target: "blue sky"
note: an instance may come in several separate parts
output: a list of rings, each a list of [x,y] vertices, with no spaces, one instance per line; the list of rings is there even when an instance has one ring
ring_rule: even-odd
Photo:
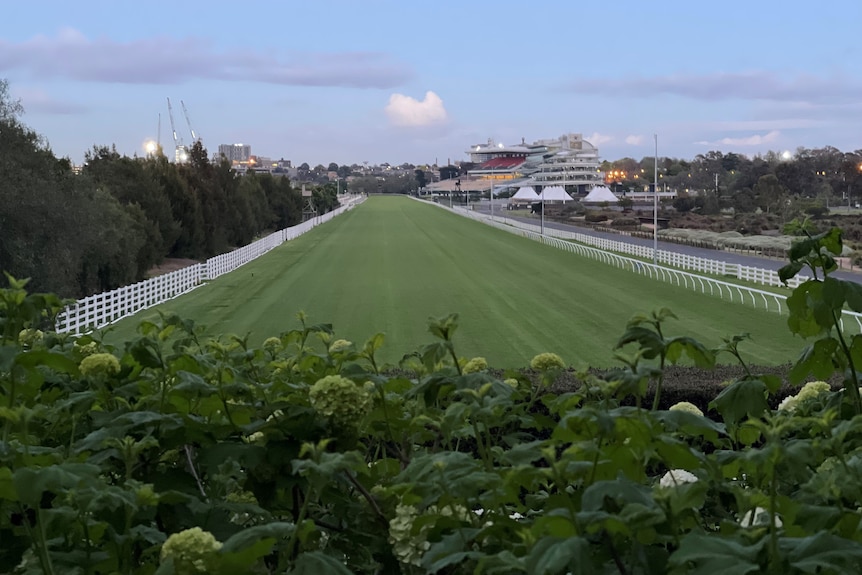
[[[689,158],[712,149],[750,154],[831,145],[846,151],[860,149],[862,133],[862,1],[830,0],[812,4],[798,0],[652,1],[637,0],[512,2],[508,1],[334,0],[221,2],[129,2],[78,0],[71,2],[20,2],[0,20],[0,75],[27,110],[23,120],[45,137],[56,154],[79,162],[92,145],[114,145],[124,154],[142,153],[144,140],[156,137],[160,112],[162,145],[172,147],[165,97],[171,97],[178,134],[188,143],[192,139],[179,106],[184,100],[194,127],[210,151],[222,143],[249,143],[254,154],[310,163],[427,163],[466,159],[466,148],[489,139],[511,144],[579,132],[598,146],[604,159],[652,156],[654,132],[658,134],[659,154]]]

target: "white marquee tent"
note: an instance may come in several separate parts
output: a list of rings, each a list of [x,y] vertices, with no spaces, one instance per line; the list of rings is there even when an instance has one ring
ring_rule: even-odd
[[[615,194],[610,189],[605,186],[595,186],[582,201],[585,203],[601,203],[606,202],[611,203],[615,203],[619,201]]]
[[[510,199],[513,201],[531,201],[529,202],[535,201],[539,199],[539,197],[536,193],[532,187],[521,187]]]
[[[572,198],[565,190],[562,186],[550,186],[543,189],[541,193],[538,197],[546,201],[559,201],[566,202],[573,201]]]

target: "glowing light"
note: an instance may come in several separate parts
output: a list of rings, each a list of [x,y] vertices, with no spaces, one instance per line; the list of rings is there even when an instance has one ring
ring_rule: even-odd
[[[788,150],[784,150],[786,151],[782,152],[781,157],[784,160],[789,160],[793,157],[792,153]]]
[[[144,141],[143,146],[144,151],[149,155],[155,154],[158,148],[157,144],[153,139],[148,139]]]

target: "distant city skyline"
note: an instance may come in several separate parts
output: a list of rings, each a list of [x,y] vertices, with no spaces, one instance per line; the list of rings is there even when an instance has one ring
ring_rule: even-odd
[[[538,5],[509,1],[463,3],[443,0],[430,4],[390,0],[247,3],[241,13],[218,4],[176,3],[157,0],[134,4],[81,0],[74,3],[19,3],[0,20],[0,75],[26,109],[23,121],[42,135],[55,153],[79,164],[92,145],[115,145],[120,153],[143,155],[145,142],[156,138],[161,113],[161,144],[170,157],[173,146],[166,99],[171,97],[176,128],[185,144],[193,142],[179,101],[185,102],[195,131],[211,154],[222,144],[251,144],[253,154],[311,164],[419,164],[467,160],[466,149],[489,138],[507,144],[578,133],[599,148],[602,159],[652,156],[657,132],[660,155],[687,158],[712,150],[747,154],[832,146],[847,151],[862,149],[862,52],[856,34],[862,23],[862,1],[834,0],[814,6],[793,2],[728,0],[718,5],[686,1],[589,3],[549,0]]]

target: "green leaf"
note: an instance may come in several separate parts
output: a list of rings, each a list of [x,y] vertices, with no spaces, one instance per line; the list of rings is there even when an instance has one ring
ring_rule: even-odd
[[[682,539],[679,549],[670,556],[670,565],[682,572],[698,575],[716,575],[730,573],[737,575],[745,575],[751,573],[761,573],[761,567],[757,561],[758,556],[767,539],[763,538],[753,545],[745,545],[733,539],[693,532],[688,534]]]
[[[821,321],[824,309],[831,313],[831,309],[822,304],[822,282],[814,280],[809,280],[796,287],[786,301],[790,314],[788,325],[792,333],[797,334],[805,338],[817,335],[824,331],[824,327]],[[815,317],[815,307],[821,308]],[[821,302],[819,306],[816,302]]]
[[[789,379],[792,384],[799,384],[809,374],[813,374],[817,378],[823,380],[828,379],[834,372],[835,368],[833,357],[838,350],[840,343],[833,337],[824,337],[805,347],[802,353],[790,371]]]
[[[836,536],[824,531],[812,535],[801,539],[784,537],[779,540],[779,544],[781,555],[785,556],[793,567],[804,573],[859,573],[862,569],[862,543]]]
[[[794,241],[791,246],[788,255],[791,262],[795,262],[809,255],[814,251],[816,251],[818,242],[812,238],[805,238],[805,239]]]
[[[705,369],[712,369],[715,365],[715,354],[710,350],[705,347],[699,342],[691,337],[682,336],[669,339],[666,344],[666,352],[668,361],[675,364],[683,353],[693,360],[696,366]]]
[[[260,559],[269,554],[278,540],[289,538],[295,528],[294,523],[280,522],[269,523],[269,524],[254,526],[243,530],[235,534],[225,541],[219,552],[219,572],[226,575],[234,573],[250,572]]]
[[[827,306],[839,312],[844,306],[846,295],[845,285],[850,282],[846,282],[830,277],[826,277],[823,281],[822,297]]]
[[[61,373],[74,374],[78,372],[78,364],[74,361],[63,354],[50,352],[46,350],[37,350],[19,353],[15,360],[16,364],[26,367],[44,366]]]
[[[729,385],[709,404],[711,408],[717,409],[728,426],[734,426],[746,417],[759,417],[769,409],[767,401],[767,388],[765,383],[758,379],[740,379]]]
[[[64,493],[75,488],[79,488],[89,482],[97,479],[101,470],[98,466],[89,464],[69,462],[41,468],[35,467],[25,467],[16,470],[13,475],[13,486],[18,495],[21,502],[31,506],[39,506],[44,492],[59,493]]]
[[[804,264],[801,262],[795,261],[780,268],[778,272],[780,281],[785,284],[792,278],[796,276],[804,267]]]
[[[544,537],[534,545],[526,559],[526,571],[532,575],[541,575],[561,573],[566,567],[568,572],[574,574],[582,574],[593,573],[589,542],[579,537],[564,538],[550,537]]]
[[[8,467],[0,467],[0,500],[17,501],[17,494],[13,482],[13,475],[11,469]]]
[[[297,559],[294,568],[287,573],[290,575],[352,575],[351,571],[348,569],[342,561],[318,551],[301,554]]]
[[[652,359],[659,356],[665,348],[665,343],[656,331],[640,326],[633,326],[628,328],[615,345],[615,349],[619,349],[630,343],[637,343],[643,351],[643,358]]]
[[[845,282],[845,291],[846,301],[851,310],[858,313],[862,311],[862,284],[854,282]]]
[[[819,241],[819,245],[825,248],[834,255],[840,255],[843,249],[842,232],[840,228],[834,227],[824,232],[813,237]]]

